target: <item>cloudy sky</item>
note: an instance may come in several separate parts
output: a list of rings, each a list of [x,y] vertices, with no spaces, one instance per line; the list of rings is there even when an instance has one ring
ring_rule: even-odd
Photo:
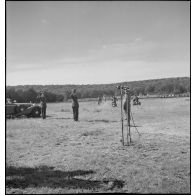
[[[102,2],[94,1],[90,2],[84,1],[60,1],[56,2],[52,1],[28,1],[24,2],[20,1],[8,1],[6,4],[6,51],[7,55],[6,72],[6,81],[7,85],[29,84],[94,84],[107,83],[162,78],[182,76],[190,76],[190,2],[184,1],[170,1],[164,2],[158,1],[154,2],[150,1],[112,1]]]

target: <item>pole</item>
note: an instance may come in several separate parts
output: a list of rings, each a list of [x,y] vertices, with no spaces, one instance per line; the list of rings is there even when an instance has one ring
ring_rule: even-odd
[[[123,127],[123,111],[122,98],[122,87],[120,88],[121,102],[121,118],[122,132],[122,143],[124,146],[124,140]]]
[[[127,119],[127,143],[129,146],[131,141],[130,126],[130,97],[128,89],[126,92],[126,105]]]
[[[129,121],[128,122],[129,130],[130,144],[131,142],[131,135],[130,128],[131,124],[130,126],[131,114],[131,97],[129,93],[128,94],[128,100],[129,104],[128,102],[129,107],[128,112],[128,117]]]

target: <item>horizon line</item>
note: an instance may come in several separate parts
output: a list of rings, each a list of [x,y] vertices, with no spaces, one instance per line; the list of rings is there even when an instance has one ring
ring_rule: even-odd
[[[6,85],[6,87],[22,86],[42,86],[57,85],[61,85],[59,86],[68,85],[80,85],[78,86],[83,85],[108,85],[120,83],[135,82],[145,81],[154,80],[168,79],[179,78],[191,78],[191,76],[181,76],[183,77],[179,76],[179,77],[177,76],[175,77],[168,77],[153,79],[138,80],[128,81],[124,81],[112,83],[108,83],[94,84],[26,84],[10,85]]]

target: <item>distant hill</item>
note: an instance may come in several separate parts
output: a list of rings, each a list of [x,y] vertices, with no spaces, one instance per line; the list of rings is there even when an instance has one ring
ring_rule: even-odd
[[[175,78],[151,79],[149,80],[135,81],[127,82],[129,81],[118,83],[104,84],[72,85],[24,85],[10,86],[6,86],[6,88],[9,92],[10,89],[15,89],[15,91],[23,91],[31,89],[33,89],[37,92],[44,90],[44,91],[52,93],[58,95],[63,95],[66,100],[69,96],[72,88],[78,89],[77,90],[79,98],[90,98],[97,97],[104,94],[109,96],[114,95],[118,95],[119,92],[116,88],[117,85],[124,85],[129,86],[131,92],[138,95],[140,94],[144,95],[149,94],[171,94],[169,93],[176,94],[190,92],[190,77],[177,77]]]

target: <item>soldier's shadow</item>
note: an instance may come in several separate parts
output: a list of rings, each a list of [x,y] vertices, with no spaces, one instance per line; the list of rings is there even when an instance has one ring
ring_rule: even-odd
[[[73,119],[70,117],[57,117],[54,115],[47,115],[46,118],[53,119],[61,120],[64,119]]]
[[[94,189],[103,188],[108,184],[109,180],[99,181],[101,180],[93,180],[85,179],[85,174],[86,175],[96,173],[92,170],[86,170],[66,171],[54,170],[54,167],[50,167],[44,166],[34,168],[22,167],[18,167],[8,166],[10,167],[6,167],[6,187],[11,188],[21,188],[23,189],[29,187],[42,187],[59,188],[88,189]],[[119,180],[115,180],[114,183],[114,187],[118,188],[122,188],[124,184],[124,182]],[[78,176],[83,176],[84,178],[77,178],[75,177],[80,177]]]
[[[69,117],[55,117],[53,118],[49,118],[52,119],[62,120],[65,119],[63,120],[73,119]]]

